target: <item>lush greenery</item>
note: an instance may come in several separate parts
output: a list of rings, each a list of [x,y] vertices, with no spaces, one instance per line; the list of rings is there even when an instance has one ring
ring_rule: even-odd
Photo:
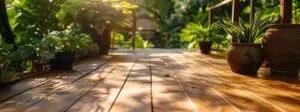
[[[125,37],[125,35],[121,33],[116,33],[115,31],[114,35],[114,39],[116,43],[115,42],[115,47],[118,48],[132,48],[132,44],[131,46],[132,43],[131,41],[133,40],[130,39]],[[154,46],[151,42],[144,39],[145,38],[140,35],[137,35],[136,38],[135,42],[136,46],[136,48],[152,48]]]
[[[168,38],[168,47],[184,48],[189,46],[189,44],[195,41],[186,42],[185,39],[181,39],[181,32],[186,26],[186,25],[194,22],[200,20],[205,22],[200,24],[205,26],[208,22],[208,20],[206,8],[217,4],[223,0],[140,0],[145,2],[143,2],[138,5],[147,12],[139,17],[146,18],[152,20],[159,26],[158,28],[160,32],[161,41],[167,40],[163,38]],[[279,0],[258,0],[256,4],[255,3],[256,10],[260,10],[261,14],[260,18],[263,19],[269,18],[272,21],[279,22],[280,4]],[[226,17],[226,13],[229,14],[231,13],[231,5],[226,5],[213,11],[214,18],[212,20],[217,21],[218,19]],[[245,21],[249,21],[250,8],[249,3],[250,0],[241,0],[241,19]],[[300,23],[300,0],[293,0],[293,23]],[[221,32],[218,32],[226,37],[226,32]],[[225,41],[220,40],[222,45],[226,45]]]
[[[188,23],[184,29],[182,29],[181,34],[182,41],[189,42],[190,42],[189,47],[189,48],[193,48],[200,42],[219,42],[217,40],[224,38],[223,36],[218,34],[219,33],[216,28],[216,24],[205,26],[200,23],[196,23],[190,22],[192,23]],[[219,44],[221,43],[217,43]]]
[[[91,44],[94,40],[102,35],[105,29],[108,29],[118,24],[127,25],[123,23],[128,23],[127,16],[131,13],[131,9],[137,8],[137,6],[124,1],[114,0],[103,1],[81,0],[5,0],[1,0],[0,5],[1,9],[1,25],[0,29],[1,33],[0,48],[0,82],[10,80],[16,78],[19,74],[23,74],[29,72],[34,72],[42,67],[55,57],[56,52],[72,52],[76,51],[80,52],[81,50],[90,48],[89,44],[95,48],[95,44]]]

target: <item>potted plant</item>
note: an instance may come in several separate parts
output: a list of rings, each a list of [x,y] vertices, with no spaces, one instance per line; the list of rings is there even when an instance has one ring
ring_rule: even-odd
[[[52,70],[72,70],[74,61],[75,61],[76,57],[76,51],[81,48],[86,47],[87,44],[91,42],[91,38],[88,36],[80,32],[79,28],[69,28],[63,31],[57,31],[50,33],[46,38],[45,36],[44,41],[49,41],[49,44],[53,51],[54,49],[55,53],[56,51],[55,58],[50,61],[50,65]]]
[[[236,73],[247,74],[256,74],[259,69],[261,66],[264,60],[264,55],[261,43],[261,39],[266,28],[269,23],[267,20],[261,20],[258,15],[258,13],[256,13],[253,19],[252,24],[245,23],[242,19],[238,19],[240,20],[236,22],[233,22],[229,19],[224,19],[219,22],[221,27],[222,27],[229,36],[231,41],[231,45],[230,46],[227,50],[227,60],[230,67],[232,71]]]
[[[180,35],[182,40],[182,41],[189,42],[190,42],[189,47],[190,48],[196,45],[197,44],[199,44],[200,49],[203,54],[208,54],[211,52],[211,48],[213,41],[213,39],[217,37],[218,36],[216,32],[215,31],[214,25],[208,26],[206,27],[199,22],[191,22],[186,25],[184,29],[183,28]]]

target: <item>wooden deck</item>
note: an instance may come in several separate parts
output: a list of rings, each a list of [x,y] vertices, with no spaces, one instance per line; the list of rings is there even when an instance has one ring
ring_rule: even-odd
[[[27,79],[10,86],[4,86],[0,88],[0,112],[100,112],[200,112],[300,112],[300,85],[299,80],[295,77],[288,78],[276,76],[268,76],[267,69],[261,69],[260,75],[246,76],[232,73],[226,63],[225,59],[203,55],[197,52],[174,49],[146,49],[144,50],[136,50],[135,52],[127,50],[118,50],[110,57],[87,60],[75,66],[75,71],[69,72],[61,72],[51,73],[32,78]]]

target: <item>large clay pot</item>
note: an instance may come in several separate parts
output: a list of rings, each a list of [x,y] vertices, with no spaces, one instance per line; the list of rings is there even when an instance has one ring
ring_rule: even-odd
[[[263,45],[266,56],[267,59],[270,65],[272,74],[278,74],[276,73],[285,74],[295,74],[295,76],[298,72],[298,69],[300,69],[300,25],[290,24],[274,24],[276,25],[271,25],[265,34],[263,41]]]
[[[227,50],[227,60],[230,67],[233,72],[241,74],[256,74],[259,69],[261,66],[264,60],[264,55],[262,47],[261,49],[261,44],[232,44]]]
[[[205,54],[209,54],[211,51],[212,42],[199,42],[199,46],[201,51],[201,53]]]

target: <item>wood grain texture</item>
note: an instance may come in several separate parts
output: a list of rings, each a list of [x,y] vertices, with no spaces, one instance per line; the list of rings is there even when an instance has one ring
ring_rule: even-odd
[[[151,70],[152,82],[152,86],[153,110],[156,112],[191,112],[195,111],[191,103],[185,95],[182,88],[178,85],[177,81],[174,78],[169,72],[168,68],[165,65],[162,59],[158,57],[156,57],[151,59]]]
[[[150,62],[148,57],[140,57],[137,61],[124,86],[124,87],[121,92],[116,101],[110,110],[110,112],[152,112],[151,99],[151,89],[150,70]]]
[[[108,111],[117,97],[118,94],[121,90],[122,86],[126,80],[126,78],[130,73],[135,63],[136,58],[132,58],[125,61],[119,65],[116,69],[111,72],[111,75],[107,76],[103,81],[98,84],[83,97],[79,100],[66,111],[68,112],[108,112]]]
[[[92,71],[99,66],[103,66],[101,65],[108,61],[106,59],[104,60],[100,60],[88,61],[88,63],[82,63],[77,66],[79,68],[75,68],[76,71],[68,73],[68,74],[52,76],[48,76],[50,79],[48,81],[41,84],[18,95],[13,97],[13,98],[7,100],[0,103],[0,111],[9,112],[16,112],[21,111],[29,107],[43,99],[49,95],[52,94],[62,88],[69,84],[74,82],[80,78],[86,75],[90,72]],[[14,90],[12,91],[16,91],[18,90]]]
[[[74,82],[65,86],[57,87],[55,92],[49,93],[47,97],[43,98],[30,107],[23,111],[26,112],[42,112],[40,111],[47,112],[62,112],[66,110],[75,102],[87,92],[109,75],[110,75],[113,70],[117,67],[119,63],[118,59],[116,59],[93,72],[82,78],[80,78]]]

